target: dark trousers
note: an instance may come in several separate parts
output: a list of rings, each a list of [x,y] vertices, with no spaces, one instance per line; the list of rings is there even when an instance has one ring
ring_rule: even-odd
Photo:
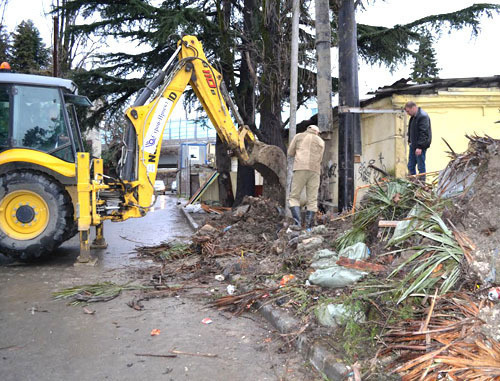
[[[414,146],[410,145],[409,154],[408,164],[408,168],[410,175],[416,175],[416,167],[418,167],[418,172],[421,173],[425,173],[426,171],[425,163],[426,155],[426,150],[428,149],[422,149],[422,151],[421,155],[417,156],[415,153],[416,148]],[[424,182],[425,180],[425,176],[422,176],[418,178],[421,178]]]

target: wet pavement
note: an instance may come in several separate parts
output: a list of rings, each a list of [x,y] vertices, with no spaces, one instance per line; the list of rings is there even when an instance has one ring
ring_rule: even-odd
[[[177,198],[170,196],[160,196],[153,210],[145,218],[105,224],[105,236],[109,244],[108,249],[99,251],[99,264],[94,267],[73,264],[78,252],[78,240],[74,238],[59,249],[54,257],[34,265],[7,263],[0,266],[0,380],[192,380],[269,380],[284,379],[291,380],[314,379],[303,373],[301,359],[293,352],[283,353],[284,342],[255,314],[236,319],[207,307],[203,300],[182,295],[175,297],[146,301],[144,311],[136,311],[125,304],[132,299],[132,293],[125,293],[110,302],[91,304],[85,308],[96,311],[93,315],[85,314],[83,306],[68,306],[65,301],[54,301],[50,295],[53,291],[72,286],[107,281],[125,283],[133,280],[135,272],[152,264],[136,258],[132,250],[138,245],[153,245],[165,241],[190,239],[191,231],[176,206]],[[180,351],[216,354],[218,357],[200,357],[189,355],[180,355],[176,358],[146,357],[135,354],[168,354],[173,348]],[[160,335],[151,337],[151,329],[161,329]],[[209,325],[202,324],[201,320],[208,317],[214,322]]]

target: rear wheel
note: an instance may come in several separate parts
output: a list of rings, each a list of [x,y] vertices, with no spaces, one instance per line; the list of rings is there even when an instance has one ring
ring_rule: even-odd
[[[54,178],[39,171],[27,170],[9,172],[0,176],[0,252],[9,256],[24,260],[39,258],[51,252],[63,242],[72,236],[74,224],[74,210],[70,197],[62,185]]]

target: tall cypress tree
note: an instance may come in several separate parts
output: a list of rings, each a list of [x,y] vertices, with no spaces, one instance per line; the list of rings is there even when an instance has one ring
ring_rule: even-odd
[[[427,82],[434,78],[438,76],[440,70],[437,66],[437,61],[435,57],[435,52],[433,46],[433,40],[432,36],[428,35],[421,38],[418,51],[415,56],[415,60],[412,68],[413,70],[411,75],[412,79],[418,83],[422,83]]]
[[[20,23],[13,34],[12,53],[11,66],[13,70],[22,73],[30,73],[41,74],[46,73],[50,60],[50,53],[43,42],[38,29],[35,26],[31,20],[27,20]]]

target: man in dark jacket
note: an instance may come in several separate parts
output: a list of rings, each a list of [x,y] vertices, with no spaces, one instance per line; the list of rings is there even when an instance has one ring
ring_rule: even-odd
[[[420,174],[426,172],[425,162],[427,150],[430,146],[432,138],[431,126],[431,122],[428,114],[413,102],[411,100],[405,104],[405,111],[410,117],[408,133],[408,140],[410,147],[409,151],[408,168],[410,175],[416,175],[416,166]],[[420,176],[420,179],[425,182],[425,176]]]

